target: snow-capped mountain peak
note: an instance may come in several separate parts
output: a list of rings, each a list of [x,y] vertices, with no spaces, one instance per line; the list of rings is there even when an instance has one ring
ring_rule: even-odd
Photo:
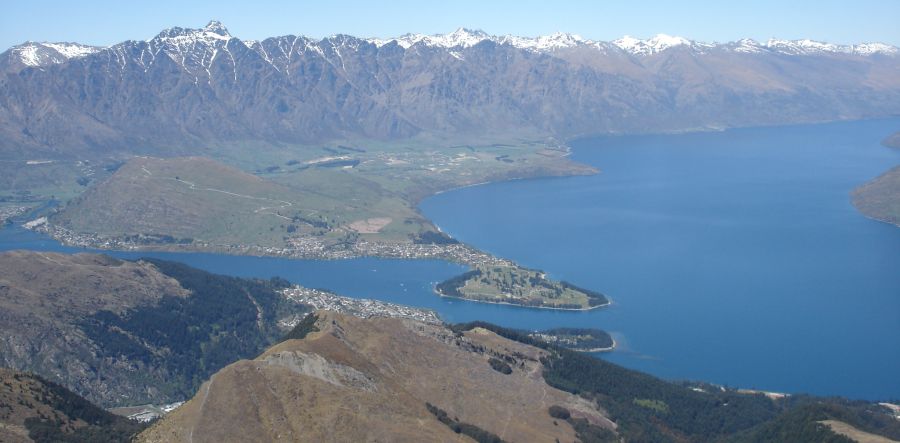
[[[872,43],[863,43],[851,46],[853,53],[859,55],[868,55],[879,54],[894,55],[899,53],[898,48],[896,47],[881,43],[874,42]]]
[[[509,44],[515,47],[539,52],[550,51],[577,46],[583,44],[593,43],[578,35],[567,33],[557,32],[552,34],[531,38],[508,35],[494,39],[499,43],[504,44]]]
[[[898,48],[893,46],[875,42],[865,43],[853,45],[840,45],[822,42],[808,39],[796,40],[788,40],[770,39],[765,45],[768,49],[785,54],[798,55],[804,55],[834,53],[842,53],[867,56],[876,54],[895,55],[898,53]]]
[[[27,66],[45,66],[62,63],[74,58],[83,57],[100,51],[103,48],[76,43],[60,42],[27,42],[10,49],[11,55],[15,57],[23,64]]]
[[[694,42],[685,38],[676,36],[672,36],[665,34],[659,34],[649,39],[645,40],[632,37],[627,35],[620,39],[611,42],[624,51],[634,55],[650,55],[658,53],[677,46],[695,46]]]
[[[465,48],[473,46],[485,40],[492,39],[489,35],[483,31],[479,30],[472,30],[460,27],[452,33],[431,35],[419,34],[406,34],[400,37],[385,39],[368,39],[369,42],[378,46],[382,46],[391,42],[395,42],[404,48],[408,48],[416,44],[421,42],[428,46],[433,46],[447,48],[461,47]]]
[[[762,44],[752,39],[746,39],[725,43],[709,43],[694,41],[683,37],[664,34],[658,34],[648,39],[641,39],[630,36],[626,36],[611,42],[593,41],[574,34],[560,32],[536,37],[524,37],[512,35],[492,36],[482,31],[460,28],[451,33],[430,35],[420,34],[408,34],[398,37],[385,39],[371,38],[366,40],[378,47],[394,42],[406,49],[420,43],[429,46],[447,48],[468,48],[486,40],[535,52],[551,52],[561,49],[579,46],[590,46],[603,52],[616,48],[630,55],[640,57],[653,55],[678,47],[685,47],[697,53],[705,53],[714,49],[718,49],[742,53],[759,53],[767,51],[793,55],[806,55],[826,53],[845,53],[857,55],[888,54],[898,54],[898,48],[880,43],[868,43],[850,46],[844,46],[810,40],[784,40],[770,39],[767,43]]]
[[[203,29],[204,31],[214,33],[226,37],[231,37],[231,36],[226,27],[220,22],[216,20],[211,20]]]
[[[771,39],[766,43],[766,47],[772,50],[789,54],[809,54],[833,52],[843,52],[840,46],[808,39],[796,40],[787,40]]]
[[[731,49],[736,52],[747,53],[759,53],[763,51],[764,47],[760,43],[753,39],[745,38],[733,43],[731,46]]]
[[[164,30],[157,35],[152,41],[174,41],[178,42],[195,41],[202,41],[210,43],[219,40],[227,40],[233,38],[223,24],[214,20],[208,23],[204,28],[187,28],[175,27]]]
[[[459,46],[466,47],[470,47],[490,38],[488,34],[480,30],[471,30],[461,27],[451,33],[433,37],[435,42],[438,46],[449,47],[455,47]]]
[[[690,45],[694,42],[685,38],[677,36],[672,36],[664,34],[658,34],[649,40],[648,42],[651,46],[660,50],[664,50],[679,45]]]
[[[188,72],[192,74],[197,78],[201,76],[210,76],[210,69],[217,57],[227,57],[234,71],[233,79],[237,77],[234,59],[233,55],[229,49],[229,44],[232,39],[239,41],[230,35],[226,27],[220,21],[212,20],[202,28],[185,28],[175,27],[164,30],[148,42],[147,57],[142,53],[141,64],[145,66],[144,58],[154,60],[159,52],[166,54]]]

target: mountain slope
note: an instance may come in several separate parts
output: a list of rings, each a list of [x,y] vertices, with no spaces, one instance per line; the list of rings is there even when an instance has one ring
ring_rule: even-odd
[[[501,338],[486,330],[477,330],[458,336],[444,327],[397,319],[361,319],[320,311],[314,329],[301,340],[286,340],[253,360],[237,362],[214,375],[196,397],[140,436],[140,441],[392,441],[457,441],[461,437],[439,419],[443,410],[448,421],[467,424],[507,441],[573,441],[576,433],[568,422],[551,417],[547,408],[558,405],[602,428],[615,428],[598,409],[578,397],[547,386],[541,377],[540,350]],[[507,359],[512,372],[507,374],[491,367],[490,359]]]
[[[114,360],[106,361],[96,357],[97,348],[77,325],[82,319],[102,311],[121,313],[139,306],[157,303],[163,296],[184,297],[188,294],[176,281],[160,273],[147,264],[125,262],[107,257],[82,254],[72,255],[19,251],[0,253],[0,365],[41,374],[95,400],[117,401],[123,392],[140,392],[146,389],[139,381],[137,386],[127,381],[129,368]],[[105,377],[97,377],[102,371]]]
[[[244,41],[232,36],[219,22],[197,29],[171,28],[147,41],[129,41],[97,50],[92,47],[58,62],[40,62],[38,67],[20,61],[24,46],[7,50],[5,67],[0,82],[0,156],[20,158],[26,153],[69,158],[127,153],[192,154],[217,150],[222,142],[260,141],[273,145],[354,138],[388,140],[440,137],[458,140],[489,136],[572,136],[608,132],[667,131],[817,121],[891,115],[900,111],[900,63],[896,48],[875,44],[840,46],[808,41],[771,41],[763,45],[749,40],[724,44],[708,44],[663,35],[647,40],[628,38],[612,42],[596,42],[565,34],[533,38],[490,36],[482,32],[462,30],[443,36],[410,35],[384,40],[338,35],[316,41],[302,36],[273,37],[260,41]]]
[[[107,180],[93,187],[72,202],[60,213],[53,217],[53,222],[63,228],[76,232],[94,232],[107,236],[144,235],[147,242],[190,243],[194,240],[239,243],[239,228],[243,226],[268,234],[270,228],[285,224],[295,212],[291,206],[300,204],[300,199],[287,188],[217,162],[201,158],[167,159],[137,158],[126,163]],[[272,242],[257,238],[255,243],[267,245]],[[284,229],[280,228],[278,234],[284,235]]]
[[[93,441],[116,442],[131,442],[131,437],[142,429],[144,425],[112,414],[94,405],[63,387],[31,374],[0,368],[0,441],[9,443],[44,442],[89,442]]]
[[[104,406],[118,406],[148,403],[169,403],[192,395],[199,384],[215,371],[237,359],[256,355],[285,333],[277,323],[280,319],[301,313],[304,309],[277,293],[286,283],[282,281],[260,281],[218,276],[170,262],[145,260],[130,262],[93,254],[66,254],[14,251],[0,254],[0,365],[40,374]]]

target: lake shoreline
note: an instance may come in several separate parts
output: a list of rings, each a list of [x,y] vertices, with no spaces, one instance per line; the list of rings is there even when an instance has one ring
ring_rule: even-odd
[[[889,220],[885,220],[877,217],[869,215],[855,207],[855,204],[854,207],[860,215],[870,220],[886,224],[900,228],[900,222],[894,222]]]
[[[453,296],[444,294],[434,287],[433,292],[443,298],[454,299],[458,300],[488,304],[510,306],[522,308],[553,310],[577,312],[586,312],[607,307],[612,305],[612,300],[607,296],[607,302],[603,304],[584,308],[566,308],[547,306],[531,306],[523,304],[505,302],[487,301],[465,298],[466,297]]]
[[[608,347],[598,348],[571,348],[569,349],[577,352],[590,353],[598,353],[611,352],[615,350],[618,344],[614,338],[612,338],[612,345]]]

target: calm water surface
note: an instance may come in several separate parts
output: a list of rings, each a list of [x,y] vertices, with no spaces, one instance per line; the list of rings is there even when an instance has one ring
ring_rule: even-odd
[[[849,204],[849,191],[900,162],[900,152],[880,146],[880,139],[900,128],[897,120],[737,130],[679,135],[604,137],[576,142],[573,158],[603,170],[596,176],[498,183],[439,195],[424,202],[421,210],[452,235],[495,254],[550,271],[550,275],[608,293],[616,302],[611,310],[564,319],[571,324],[598,326],[614,332],[623,348],[607,359],[669,378],[701,379],[743,387],[872,398],[900,396],[900,228],[864,218]],[[514,313],[498,322],[513,325],[529,324]]]
[[[559,326],[594,326],[613,332],[621,349],[601,357],[667,378],[703,380],[742,387],[867,398],[900,398],[900,345],[900,228],[865,219],[852,208],[847,194],[855,187],[900,162],[900,152],[879,146],[880,138],[900,128],[900,119],[775,128],[742,129],[716,133],[595,138],[574,143],[574,160],[594,165],[604,172],[594,176],[499,183],[447,192],[424,201],[421,210],[452,235],[488,251],[610,295],[615,302],[611,308],[586,312],[547,311],[442,299],[431,293],[433,284],[465,270],[447,262],[364,259],[336,261],[295,260],[184,253],[113,253],[124,258],[151,256],[180,261],[209,271],[239,276],[271,277],[276,274],[307,286],[326,288],[355,297],[367,297],[436,309],[447,321],[485,320],[512,327],[535,329]],[[76,250],[18,228],[0,229],[0,249]]]

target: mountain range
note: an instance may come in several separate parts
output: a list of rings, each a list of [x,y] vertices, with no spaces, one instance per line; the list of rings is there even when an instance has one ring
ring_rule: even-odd
[[[251,141],[271,146],[309,145],[331,140],[442,140],[450,143],[461,139],[571,137],[603,133],[676,131],[887,116],[900,114],[900,58],[897,47],[877,43],[837,45],[806,40],[739,41],[719,44],[661,35],[645,40],[628,37],[604,43],[562,33],[533,38],[498,36],[465,29],[434,36],[411,34],[385,40],[335,35],[320,40],[290,35],[256,41],[234,38],[221,23],[214,21],[202,28],[169,28],[147,41],[127,41],[104,48],[72,43],[25,43],[0,54],[0,154],[4,159],[113,157],[140,153],[162,155],[208,153],[224,143]]]

